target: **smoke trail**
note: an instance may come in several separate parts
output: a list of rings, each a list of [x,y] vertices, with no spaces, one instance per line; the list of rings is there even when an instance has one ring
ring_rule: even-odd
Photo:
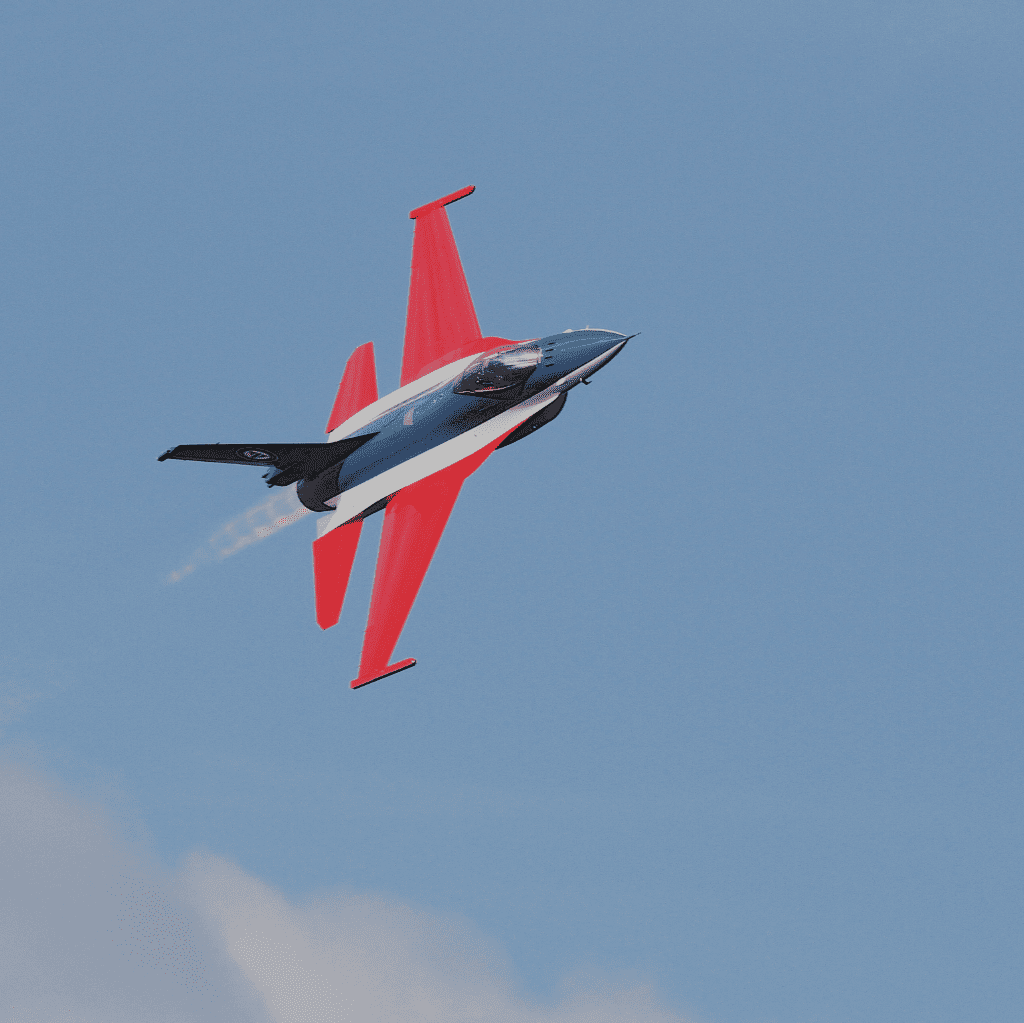
[[[251,508],[216,531],[205,545],[194,552],[186,565],[168,576],[168,583],[177,582],[189,575],[202,564],[223,559],[297,521],[310,512],[298,501],[295,484],[275,494],[263,503]]]

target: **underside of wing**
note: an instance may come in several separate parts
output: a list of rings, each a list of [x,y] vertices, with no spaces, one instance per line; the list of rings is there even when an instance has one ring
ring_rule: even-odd
[[[415,221],[409,300],[400,384],[406,384],[463,355],[475,354],[482,342],[481,332],[449,221],[445,206],[472,193],[475,186],[470,186],[412,211],[409,216]]]
[[[393,664],[389,662],[465,479],[478,468],[503,439],[504,435],[473,454],[449,467],[403,489],[387,506],[381,538],[374,583],[358,678],[351,682],[351,688],[358,688],[414,665],[416,660],[410,658]]]

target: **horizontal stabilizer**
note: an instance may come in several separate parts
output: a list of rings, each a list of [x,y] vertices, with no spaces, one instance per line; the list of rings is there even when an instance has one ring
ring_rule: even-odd
[[[311,478],[330,467],[341,462],[376,434],[367,434],[330,443],[280,444],[263,444],[255,445],[233,444],[180,445],[159,456],[158,461],[172,459],[262,466],[280,470],[268,481],[270,485],[286,485],[304,478]]]

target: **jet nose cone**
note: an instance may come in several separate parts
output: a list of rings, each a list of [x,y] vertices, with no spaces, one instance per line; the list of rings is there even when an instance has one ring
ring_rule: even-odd
[[[586,329],[581,331],[574,331],[572,340],[574,349],[578,354],[582,362],[588,361],[615,348],[620,347],[628,339],[626,335],[611,331]]]
[[[613,331],[585,329],[581,331],[575,331],[565,335],[567,343],[566,360],[571,371],[563,379],[566,385],[572,386],[587,379],[610,361],[621,349],[630,337]]]
[[[629,337],[616,332],[604,330],[600,331],[587,330],[578,332],[579,336],[576,345],[576,354],[580,366],[587,364],[597,359],[601,360],[596,368],[602,366],[621,350]]]
[[[559,391],[566,390],[587,379],[614,357],[631,337],[617,332],[587,328],[583,330],[571,330],[541,339],[538,343],[542,353],[542,361],[530,381],[527,392],[532,394],[553,386]]]

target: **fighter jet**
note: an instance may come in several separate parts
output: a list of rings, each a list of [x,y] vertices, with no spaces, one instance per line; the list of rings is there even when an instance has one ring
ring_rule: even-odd
[[[321,630],[333,627],[339,620],[364,518],[383,510],[385,514],[358,677],[349,684],[356,689],[416,665],[416,659],[390,660],[463,482],[496,450],[526,438],[561,413],[570,390],[608,363],[632,337],[608,330],[573,330],[521,341],[482,335],[445,208],[475,191],[472,185],[410,212],[415,222],[410,290],[399,389],[379,399],[372,341],[357,347],[347,362],[326,429],[326,443],[178,445],[158,458],[265,466],[268,487],[297,484],[297,497],[308,509],[321,514],[313,547],[316,617]]]

